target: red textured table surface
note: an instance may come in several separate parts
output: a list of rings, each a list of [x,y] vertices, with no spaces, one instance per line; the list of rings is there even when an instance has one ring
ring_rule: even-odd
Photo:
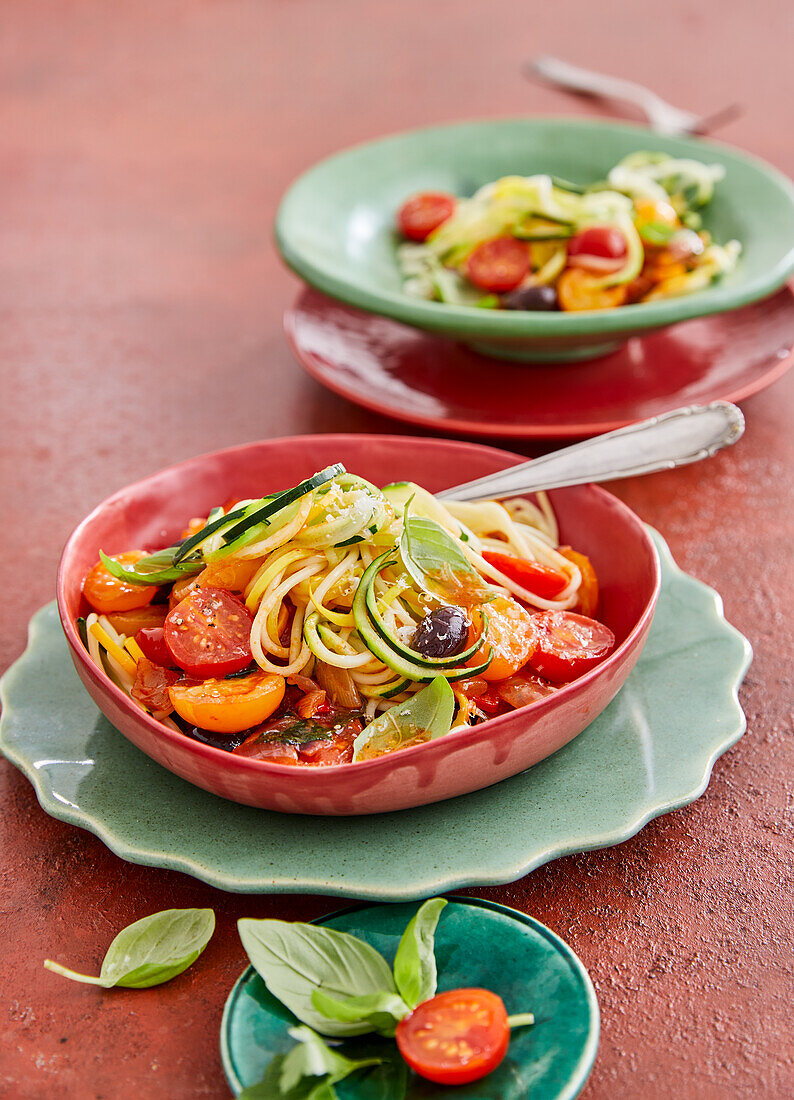
[[[298,432],[406,430],[324,393],[290,360],[280,319],[297,286],[275,257],[270,230],[277,200],[296,174],[332,150],[391,131],[469,116],[597,110],[523,81],[518,67],[530,55],[545,51],[645,81],[680,105],[708,112],[738,98],[746,114],[719,135],[794,173],[790,120],[790,37],[785,0],[730,4],[674,0],[654,9],[632,2],[487,5],[473,0],[183,2],[5,4],[0,56],[0,454],[2,458],[2,668],[22,651],[28,617],[52,596],[58,553],[73,525],[109,491],[185,456],[251,439]],[[728,616],[750,639],[757,654],[741,696],[750,723],[746,737],[717,764],[707,793],[690,807],[658,819],[621,847],[558,861],[507,887],[470,891],[530,912],[570,942],[592,974],[602,1009],[602,1039],[586,1100],[781,1097],[794,1094],[789,1025],[791,982],[790,838],[784,830],[791,757],[793,374],[747,403],[748,433],[735,450],[699,467],[617,484],[618,494],[665,534],[681,566],[722,591]],[[0,763],[2,881],[0,948],[0,1095],[15,1098],[225,1097],[217,1040],[223,998],[245,962],[234,928],[239,915],[311,918],[337,906],[323,897],[225,895],[182,875],[125,864],[91,835],[45,816],[20,773]],[[120,927],[157,908],[213,905],[219,929],[200,965],[161,989],[110,993],[68,983],[40,966],[49,953],[90,966]],[[87,926],[94,933],[94,960],[76,950]]]

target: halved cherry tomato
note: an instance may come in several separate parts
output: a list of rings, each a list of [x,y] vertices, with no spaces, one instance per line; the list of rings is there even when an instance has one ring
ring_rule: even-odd
[[[116,631],[129,637],[134,635],[140,630],[162,627],[168,610],[167,605],[158,603],[126,611],[108,613],[107,617],[111,625]]]
[[[235,679],[211,679],[198,683],[178,683],[169,688],[170,701],[179,716],[190,725],[221,733],[236,733],[257,726],[274,712],[284,697],[285,681],[282,677],[260,671]]]
[[[594,668],[611,650],[615,644],[614,634],[606,625],[586,616],[566,611],[545,611],[534,616],[537,646],[528,662],[529,666],[545,678],[555,682],[567,682]]]
[[[575,610],[581,614],[592,618],[597,610],[599,599],[599,586],[596,573],[589,558],[582,553],[573,549],[569,546],[558,547],[558,552],[577,566],[580,570],[582,579],[578,593],[578,599]]]
[[[537,562],[519,558],[513,555],[484,551],[482,555],[487,562],[506,576],[537,596],[546,599],[553,599],[568,585],[569,577],[563,572]]]
[[[515,709],[529,705],[553,693],[556,689],[553,685],[539,677],[523,671],[496,685],[495,689],[501,699]]]
[[[135,635],[136,642],[147,659],[165,667],[173,667],[174,661],[165,641],[163,626],[158,626],[141,628]]]
[[[146,707],[157,718],[165,717],[174,709],[169,696],[169,688],[175,684],[180,674],[153,661],[144,656],[137,664],[135,681],[131,689],[131,695]]]
[[[627,298],[627,289],[625,285],[606,287],[600,286],[598,277],[578,267],[569,267],[564,270],[558,279],[557,288],[559,304],[562,309],[569,311],[579,311],[612,308],[622,305]]]
[[[487,681],[496,681],[505,679],[513,674],[526,663],[534,650],[536,642],[533,617],[512,597],[498,596],[483,607],[488,620],[485,644],[468,663],[473,666],[482,662],[489,645],[493,648],[493,656],[489,666],[480,676]],[[472,613],[473,624],[469,634],[469,645],[480,635],[482,622],[479,610]]]
[[[514,290],[527,275],[530,269],[530,253],[526,243],[511,237],[499,237],[484,242],[473,250],[466,261],[465,272],[470,281],[480,288],[493,293],[500,293]]]
[[[260,565],[260,561],[251,561],[228,559],[209,563],[195,579],[198,587],[215,587],[227,589],[239,592],[243,591]]]
[[[254,618],[241,601],[224,588],[206,587],[195,589],[170,611],[165,621],[164,631],[165,641],[176,664],[193,677],[222,677],[241,670],[251,663],[250,633]]]
[[[101,613],[125,611],[149,605],[157,592],[157,587],[136,585],[118,579],[108,572],[100,560],[88,573],[83,584],[83,594],[94,610]],[[133,564],[146,555],[139,549],[116,555],[112,559],[123,565]]]
[[[506,1010],[501,998],[489,991],[475,988],[444,992],[420,1004],[397,1024],[395,1037],[401,1056],[418,1075],[441,1084],[458,1085],[476,1080],[488,1074],[502,1062],[508,1049],[510,1032]]]
[[[437,228],[453,214],[457,203],[453,195],[443,192],[421,192],[408,199],[399,210],[397,217],[399,228],[405,236],[412,240],[423,241]]]
[[[627,245],[625,237],[618,229],[607,225],[593,225],[582,230],[573,236],[568,243],[568,253],[569,261],[576,260],[579,266],[586,267],[588,257],[617,262],[626,259]],[[604,270],[603,265],[594,264],[592,270]]]

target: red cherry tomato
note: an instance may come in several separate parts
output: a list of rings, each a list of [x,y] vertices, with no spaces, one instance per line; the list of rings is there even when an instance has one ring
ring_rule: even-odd
[[[179,679],[180,674],[174,670],[166,668],[144,656],[137,663],[135,680],[131,690],[131,695],[146,707],[157,718],[165,717],[174,710],[170,699],[169,690]]]
[[[539,597],[546,599],[554,599],[568,584],[569,578],[565,573],[540,563],[519,558],[513,555],[484,551],[482,555],[484,559],[507,577]]]
[[[530,253],[526,244],[511,237],[499,237],[484,242],[472,251],[465,264],[465,272],[470,281],[480,288],[493,293],[500,293],[513,290],[523,281],[530,269]]]
[[[574,610],[588,617],[593,617],[597,609],[599,600],[599,586],[597,576],[592,564],[587,556],[567,546],[559,547],[559,552],[580,568],[582,580],[578,592],[578,600]]]
[[[568,257],[584,255],[616,260],[625,258],[627,251],[627,244],[624,235],[616,228],[606,225],[594,225],[584,229],[572,237],[568,243]]]
[[[615,644],[614,634],[607,626],[593,619],[569,611],[546,611],[533,616],[536,630],[536,649],[526,663],[541,676],[554,682],[567,682],[581,675],[599,663],[611,650]]]
[[[169,612],[164,624],[164,637],[173,662],[194,678],[219,678],[243,669],[251,663],[250,634],[253,618],[243,603],[226,589],[207,587],[193,590]]]
[[[423,241],[437,228],[452,215],[456,206],[455,196],[442,192],[421,192],[408,199],[400,209],[397,216],[398,225],[404,236],[416,241]]]
[[[502,1000],[494,993],[481,989],[461,989],[440,994],[421,1004],[398,1024],[395,1037],[401,1055],[414,1072],[425,1078],[441,1084],[458,1085],[476,1080],[488,1074],[500,1064],[507,1051],[510,1035],[507,1014]]]
[[[148,659],[156,664],[166,667],[173,666],[173,658],[165,642],[163,627],[152,627],[150,628],[141,628],[135,635],[135,641]]]

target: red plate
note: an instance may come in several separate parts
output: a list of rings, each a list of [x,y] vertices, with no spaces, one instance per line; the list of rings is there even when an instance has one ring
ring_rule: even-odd
[[[581,363],[523,364],[485,358],[460,344],[353,308],[305,288],[284,318],[286,335],[299,362],[318,381],[341,396],[378,413],[431,428],[484,436],[532,439],[595,435],[688,404],[745,398],[776,381],[794,362],[794,294],[788,286],[765,300],[728,313],[691,320],[630,341],[611,355]]]

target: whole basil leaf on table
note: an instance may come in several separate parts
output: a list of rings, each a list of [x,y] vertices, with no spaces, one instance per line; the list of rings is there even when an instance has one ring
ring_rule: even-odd
[[[431,683],[404,702],[392,707],[374,719],[354,741],[353,762],[368,759],[399,748],[413,739],[420,733],[428,734],[428,741],[450,732],[454,712],[455,702],[454,695],[446,678],[440,674]]]
[[[370,994],[397,994],[392,972],[383,956],[369,945],[349,934],[307,923],[243,918],[238,921],[239,934],[250,961],[274,996],[290,1009],[299,1020],[323,1034],[338,1036],[362,1034],[372,1029],[367,1022],[331,1020],[313,1007],[312,996],[317,988],[340,1000]]]
[[[170,909],[150,915],[126,927],[113,940],[107,951],[98,977],[78,973],[51,960],[45,960],[45,967],[75,981],[105,987],[146,988],[164,983],[186,970],[200,955],[212,936],[215,926],[214,912],[210,909]]]

